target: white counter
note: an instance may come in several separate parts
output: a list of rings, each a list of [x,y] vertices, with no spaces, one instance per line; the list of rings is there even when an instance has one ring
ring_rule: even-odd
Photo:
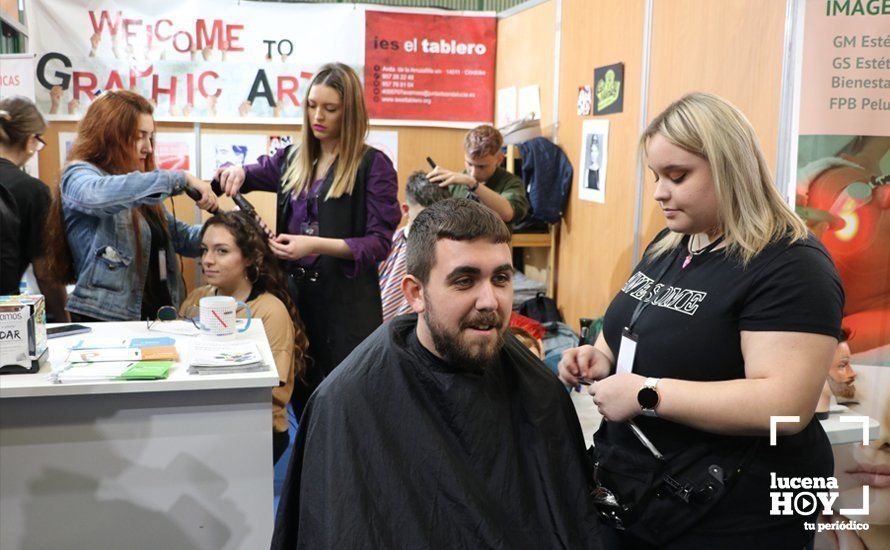
[[[39,372],[31,375],[0,375],[0,398],[98,394],[111,393],[158,392],[258,387],[266,388],[277,384],[278,376],[261,320],[252,320],[249,330],[239,335],[239,339],[255,341],[270,370],[264,373],[252,373],[198,376],[189,374],[187,370],[190,342],[200,337],[146,330],[146,322],[120,323],[85,323],[94,331],[49,340],[49,359]],[[175,339],[179,360],[171,369],[169,377],[164,380],[130,381],[110,381],[69,384],[55,384],[48,379],[53,366],[63,365],[70,346],[90,337],[138,338],[143,337],[171,337]]]
[[[279,383],[261,321],[255,320],[241,338],[255,340],[270,367],[267,372],[202,376],[187,373],[188,343],[195,338],[146,331],[145,323],[96,323],[92,333],[51,340],[49,362],[36,374],[0,376],[0,548],[188,548],[231,549],[268,547],[273,526],[272,443],[271,388]],[[56,385],[47,379],[53,365],[61,364],[69,346],[89,336],[114,337],[174,336],[180,357],[165,381],[114,381]]]

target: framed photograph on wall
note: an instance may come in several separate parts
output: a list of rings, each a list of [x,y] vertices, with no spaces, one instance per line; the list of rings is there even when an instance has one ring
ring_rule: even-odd
[[[582,126],[581,155],[578,172],[578,181],[579,199],[588,201],[605,203],[605,196],[609,121],[601,119],[584,121]]]

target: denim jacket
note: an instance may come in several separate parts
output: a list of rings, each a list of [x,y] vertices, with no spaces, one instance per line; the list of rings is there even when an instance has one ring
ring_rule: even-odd
[[[136,260],[135,234],[131,212],[133,207],[162,203],[167,197],[182,192],[187,184],[184,172],[176,171],[133,172],[123,175],[110,175],[90,163],[76,162],[65,167],[60,183],[66,233],[73,258],[78,281],[66,307],[71,312],[106,320],[123,321],[140,319],[144,284],[147,274],[151,244],[151,231],[147,222],[139,215],[141,254]],[[185,294],[176,253],[197,257],[200,253],[200,225],[192,226],[177,220],[165,210],[170,238],[166,247],[167,286],[175,306],[180,304]]]

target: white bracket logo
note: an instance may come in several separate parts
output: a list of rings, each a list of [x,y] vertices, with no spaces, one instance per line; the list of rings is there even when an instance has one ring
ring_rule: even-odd
[[[777,442],[777,425],[780,423],[796,423],[800,421],[800,416],[770,416],[770,446],[776,446]],[[837,419],[843,423],[861,423],[862,427],[862,445],[869,445],[869,436],[868,431],[870,419],[866,416],[841,416]],[[863,504],[861,509],[840,509],[839,513],[846,516],[863,515],[869,515],[869,486],[864,484],[862,488]]]

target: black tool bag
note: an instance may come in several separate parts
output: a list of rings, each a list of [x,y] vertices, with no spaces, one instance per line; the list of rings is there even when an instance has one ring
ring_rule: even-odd
[[[650,544],[658,546],[668,543],[695,525],[724,497],[755,455],[760,439],[738,445],[704,444],[690,447],[659,459],[650,454],[624,448],[601,438],[595,438],[595,446],[591,449],[595,463],[595,477],[600,498],[604,487],[615,499],[596,498],[598,511],[604,522]]]

